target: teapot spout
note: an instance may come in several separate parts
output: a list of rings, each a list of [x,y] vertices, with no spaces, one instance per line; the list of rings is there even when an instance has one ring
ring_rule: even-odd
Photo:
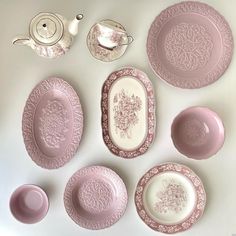
[[[78,30],[78,26],[79,22],[83,19],[83,14],[78,14],[70,23],[69,21],[68,29],[71,35],[75,36],[76,34],[77,36]]]
[[[16,45],[24,45],[31,46],[31,41],[29,37],[27,36],[16,36],[12,41],[13,44]]]

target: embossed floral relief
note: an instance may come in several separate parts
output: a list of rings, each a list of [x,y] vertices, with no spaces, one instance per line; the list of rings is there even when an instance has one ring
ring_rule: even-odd
[[[158,199],[154,207],[155,210],[160,213],[167,213],[171,211],[172,212],[177,213],[181,212],[186,205],[187,201],[187,196],[186,192],[181,184],[177,183],[174,179],[169,179],[171,180],[163,180],[163,190],[159,191],[158,191],[156,195]]]
[[[204,26],[198,24],[180,23],[171,29],[167,35],[165,39],[164,47],[166,55],[167,60],[174,66],[179,69],[183,71],[191,71],[199,69],[205,66],[210,59],[212,53],[213,47],[213,42],[211,36],[207,30]]]
[[[67,111],[64,106],[63,104],[56,100],[49,100],[47,104],[42,110],[42,114],[40,118],[40,122],[39,127],[41,137],[44,142],[48,147],[55,148],[59,148],[61,143],[61,142],[65,141],[65,134],[69,131],[68,126],[69,119],[68,116]]]
[[[134,127],[139,121],[139,119],[138,114],[142,107],[142,102],[139,96],[135,96],[134,94],[130,95],[123,89],[118,93],[116,93],[113,100],[114,106],[113,110],[114,112],[114,120],[115,122],[116,132],[118,135],[119,133],[121,138],[132,138],[132,127]]]

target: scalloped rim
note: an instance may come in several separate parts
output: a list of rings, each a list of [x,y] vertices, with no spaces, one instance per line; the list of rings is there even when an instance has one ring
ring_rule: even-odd
[[[136,188],[135,195],[135,203],[137,212],[140,217],[144,222],[146,224],[151,228],[156,231],[163,232],[161,233],[171,234],[181,232],[186,230],[192,227],[199,219],[203,214],[206,203],[206,195],[204,187],[202,182],[200,178],[187,166],[175,163],[167,162],[169,163],[164,163],[156,166],[152,168],[145,173],[139,181]],[[190,215],[180,223],[169,225],[159,223],[153,219],[149,216],[144,207],[143,198],[143,193],[146,185],[150,180],[150,179],[159,174],[168,171],[173,171],[183,175],[190,180],[196,190],[196,194],[197,198],[195,207]]]
[[[66,164],[75,154],[79,146],[83,131],[83,113],[79,97],[71,85],[70,86],[67,82],[60,78],[55,77],[51,77],[42,81],[36,85],[30,94],[26,102],[23,114],[22,121],[22,132],[25,145],[26,149],[28,153],[31,158],[35,163],[43,168],[50,169],[55,169],[60,167]],[[41,98],[51,89],[57,89],[63,91],[70,102],[72,110],[73,116],[73,132],[71,142],[67,147],[63,154],[59,157],[53,158],[49,158],[41,152],[37,145],[35,141],[33,128],[34,118],[34,114],[37,108],[37,106]]]
[[[103,138],[104,142],[110,151],[114,154],[120,157],[128,159],[134,158],[145,153],[151,145],[155,137],[156,125],[156,117],[155,98],[153,86],[147,75],[142,71],[136,68],[128,66],[130,67],[125,67],[111,73],[106,80],[103,85],[102,90],[101,107],[102,115],[101,119],[102,125],[102,130]],[[141,82],[146,90],[147,95],[148,109],[148,123],[147,134],[142,144],[136,149],[131,151],[123,150],[114,144],[109,134],[108,115],[108,100],[109,96],[108,96],[110,88],[111,88],[113,83],[118,79],[124,76],[131,76]]]

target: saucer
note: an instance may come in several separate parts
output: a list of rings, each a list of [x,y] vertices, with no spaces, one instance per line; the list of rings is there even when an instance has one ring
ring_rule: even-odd
[[[147,40],[147,52],[150,64],[155,73],[162,79],[174,86],[182,88],[191,89],[203,87],[213,83],[220,78],[230,64],[233,52],[233,36],[229,25],[223,16],[210,6],[204,3],[193,1],[186,1],[174,5],[167,8],[158,15],[150,27]]]
[[[10,209],[14,217],[18,220],[23,223],[30,224],[36,223],[42,220],[46,215],[48,211],[49,205],[48,198],[46,194],[40,187],[33,185],[22,185],[14,191],[11,197],[10,202]]]
[[[125,28],[119,23],[112,20],[102,20],[102,21],[93,25],[88,34],[87,39],[87,46],[92,56],[99,60],[106,62],[114,61],[115,60],[121,57],[125,52],[128,46],[129,45],[123,45],[117,46],[112,49],[110,48],[102,47],[99,43],[98,38],[100,34],[100,28],[99,28],[101,24],[106,25],[110,25],[118,30],[123,31],[121,32],[126,32]]]
[[[174,120],[171,127],[171,136],[174,144],[178,151],[186,156],[197,160],[206,159],[216,154],[219,149],[223,146],[224,140],[224,127],[222,122],[220,118],[216,113],[209,109],[205,107],[190,107],[181,112]]]
[[[73,221],[84,228],[95,230],[101,229],[109,227],[115,223],[121,218],[125,211],[128,199],[126,187],[122,180],[115,172],[108,168],[101,166],[89,166],[79,170],[71,177],[66,186],[64,194],[64,203],[66,211]]]
[[[28,98],[24,109],[22,121],[22,130],[25,146],[28,153],[32,160],[38,165],[47,169],[53,169],[58,168],[66,164],[75,154],[79,146],[83,130],[83,113],[79,98],[72,86],[62,79],[53,77],[39,83],[32,91]]]
[[[164,233],[171,234],[184,231],[188,229],[199,220],[204,211],[206,200],[206,196],[203,184],[198,176],[190,169],[186,166],[174,163],[165,163],[154,167],[147,172],[140,180],[137,186],[135,194],[135,202],[137,211],[141,219],[152,229]]]
[[[130,67],[126,67],[111,73],[103,84],[101,104],[102,116],[102,122],[103,140],[110,151],[114,154],[123,158],[134,158],[145,153],[151,145],[155,137],[155,128],[156,124],[155,109],[155,97],[152,83],[146,74],[142,71],[136,68]]]

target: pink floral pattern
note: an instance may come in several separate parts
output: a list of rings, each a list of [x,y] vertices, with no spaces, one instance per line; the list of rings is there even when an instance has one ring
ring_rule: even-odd
[[[174,163],[165,163],[154,167],[144,174],[144,176],[140,179],[136,188],[135,197],[135,201],[136,209],[141,219],[151,228],[156,231],[163,232],[161,233],[171,234],[181,232],[187,230],[197,222],[203,214],[206,203],[206,195],[205,190],[200,178],[188,167],[180,164]],[[145,209],[144,204],[143,194],[146,186],[149,181],[154,177],[164,172],[168,172],[169,171],[176,172],[181,174],[188,178],[193,185],[195,189],[196,193],[196,202],[195,207],[189,216],[182,222],[176,224],[170,225],[163,224],[159,222],[154,220],[148,213]]]
[[[101,110],[102,108],[102,121],[103,139],[105,143],[111,152],[120,157],[125,158],[133,158],[143,154],[147,151],[154,139],[155,135],[155,127],[156,123],[155,112],[155,100],[153,88],[152,84],[145,73],[135,68],[127,67],[114,72],[110,74],[108,78],[105,82],[102,89]],[[131,151],[123,150],[114,144],[112,139],[109,133],[109,119],[108,115],[109,111],[108,112],[109,102],[108,103],[109,96],[109,92],[114,82],[124,76],[131,76],[140,81],[143,85],[146,91],[147,99],[147,113],[148,111],[147,118],[147,134],[145,139],[141,145],[136,149]]]
[[[117,134],[120,130],[120,134],[121,138],[128,137],[126,138],[131,138],[132,136],[132,127],[136,125],[137,124],[139,120],[138,115],[138,111],[142,110],[141,109],[142,103],[141,99],[133,94],[130,97],[128,94],[123,88],[120,93],[115,94],[113,101],[114,105],[113,111],[114,109],[114,118],[116,130]]]
[[[211,36],[206,29],[206,28],[199,24],[195,24],[181,23],[172,28],[166,37],[164,45],[166,55],[167,59],[172,65],[181,70],[186,71],[191,71],[199,69],[206,65],[210,58],[213,48],[213,44]]]
[[[68,123],[69,121],[67,111],[63,105],[59,101],[55,100],[51,101],[48,101],[46,107],[42,109],[42,117],[40,117],[40,126],[39,128],[41,135],[42,140],[44,140],[45,144],[50,147],[55,148],[59,148],[61,142],[65,141],[65,133],[68,132]]]
[[[181,212],[186,205],[187,201],[187,196],[186,192],[181,184],[177,183],[174,179],[169,179],[171,180],[163,180],[163,190],[157,192],[157,201],[154,208],[157,212],[162,213],[166,213],[170,211],[177,213]]]

